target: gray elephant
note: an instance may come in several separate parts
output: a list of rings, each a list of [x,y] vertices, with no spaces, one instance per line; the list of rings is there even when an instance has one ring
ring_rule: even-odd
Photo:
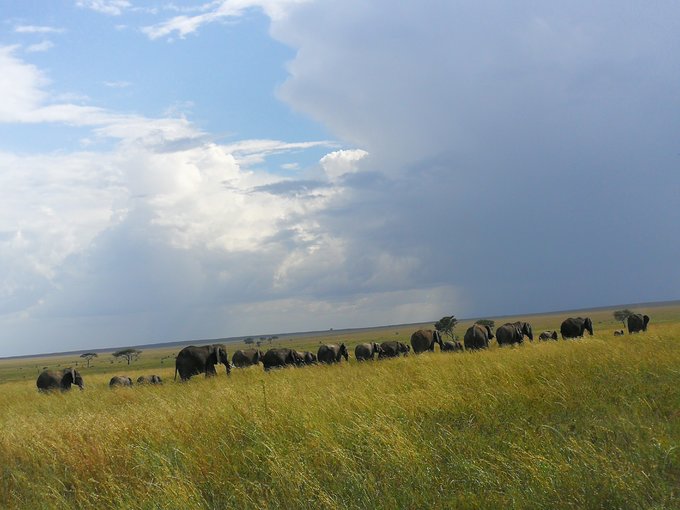
[[[84,383],[82,377],[78,371],[72,368],[69,368],[59,371],[44,370],[38,377],[36,381],[36,385],[39,391],[43,392],[55,390],[65,391],[70,390],[72,385],[76,384],[82,391],[84,388]]]
[[[244,350],[239,350],[235,351],[232,357],[232,363],[235,367],[240,368],[244,368],[249,366],[256,365],[260,363],[263,356],[262,351],[258,349],[248,349]]]
[[[349,355],[346,345],[343,343],[339,345],[335,344],[326,344],[319,347],[317,354],[317,358],[320,363],[339,363],[343,356],[347,362]]]
[[[550,340],[558,340],[558,333],[554,330],[547,330],[542,332],[539,336],[539,340],[543,341]]]
[[[382,350],[378,357],[380,359],[397,357],[401,355],[407,356],[411,349],[411,346],[399,341],[392,340],[390,341],[381,342],[380,346]]]
[[[358,361],[373,360],[377,354],[379,358],[382,351],[382,348],[379,343],[373,342],[371,343],[366,343],[358,344],[355,348],[355,357]]]
[[[205,373],[206,377],[215,376],[216,372],[215,365],[220,363],[225,365],[227,375],[230,375],[231,367],[225,346],[221,344],[214,344],[202,346],[189,346],[182,349],[178,354],[176,358],[176,367],[174,379],[176,380],[178,372],[182,381],[187,381],[194,375]]]
[[[585,331],[587,330],[591,336],[594,334],[592,321],[589,317],[584,318],[579,317],[575,318],[569,318],[563,321],[560,328],[561,335],[563,339],[579,338],[583,337]]]
[[[302,358],[302,364],[306,365],[310,365],[317,364],[318,360],[317,355],[309,351],[296,351],[297,355]]]
[[[261,360],[266,372],[272,368],[283,367],[289,365],[297,366],[303,364],[304,360],[297,351],[287,348],[278,348],[274,349],[269,349],[264,355]]]
[[[162,384],[162,380],[160,376],[156,375],[152,375],[148,376],[139,376],[136,382],[141,385],[145,384],[149,384],[158,385]]]
[[[468,328],[464,336],[464,345],[466,350],[470,349],[471,350],[480,349],[489,347],[489,341],[494,338],[492,328],[488,325],[473,324],[472,326]]]
[[[641,331],[645,332],[647,330],[647,326],[651,318],[647,315],[637,314],[631,314],[627,319],[627,325],[629,334],[636,333]]]
[[[442,352],[454,352],[463,351],[463,345],[458,341],[444,341],[442,344],[441,348]]]
[[[434,345],[437,344],[442,348],[442,340],[439,331],[430,329],[426,330],[422,329],[413,333],[410,340],[414,353],[418,354],[427,351],[434,352]]]
[[[110,388],[117,387],[130,387],[134,384],[131,378],[127,376],[114,376],[110,379],[109,386]]]
[[[510,345],[523,342],[524,336],[526,336],[533,342],[533,334],[531,325],[528,322],[518,321],[513,323],[507,323],[497,328],[495,333],[496,339],[499,345]]]

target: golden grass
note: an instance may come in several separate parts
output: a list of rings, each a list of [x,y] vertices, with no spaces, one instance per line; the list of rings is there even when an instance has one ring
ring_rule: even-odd
[[[86,390],[52,395],[37,394],[33,381],[17,380],[0,385],[1,508],[294,508],[680,508],[680,325],[670,323],[655,326],[643,335],[613,337],[610,330],[580,341],[536,342],[518,347],[463,354],[433,353],[390,360],[280,370],[265,373],[258,366],[209,379],[195,378],[186,384],[172,383],[172,367],[131,369],[119,364],[108,371],[85,373]],[[155,372],[163,375],[166,385],[108,390],[107,383],[114,372],[133,376]],[[360,334],[345,339],[353,345],[367,339]],[[407,335],[384,332],[387,339]]]

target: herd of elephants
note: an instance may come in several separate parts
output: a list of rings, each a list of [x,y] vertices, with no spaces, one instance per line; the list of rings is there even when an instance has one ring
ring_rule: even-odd
[[[258,349],[236,350],[230,362],[225,345],[221,344],[185,347],[176,355],[175,380],[179,374],[181,382],[202,373],[207,377],[216,375],[215,365],[224,364],[229,375],[232,367],[242,368],[262,363],[265,371],[278,367],[340,362],[343,357],[348,361],[349,353],[346,344],[321,344],[316,355],[308,351],[302,352],[287,348],[273,348],[263,353]],[[358,344],[355,348],[355,358],[359,361],[405,356],[410,352],[419,353],[435,350],[436,343],[442,352],[484,349],[489,347],[489,341],[495,338],[499,345],[521,344],[526,336],[533,341],[533,332],[530,323],[520,321],[501,325],[494,333],[492,326],[475,323],[464,334],[463,344],[457,341],[443,341],[439,330],[422,329],[411,334],[411,346],[399,341],[389,341]],[[74,385],[84,389],[83,377],[76,369],[69,368],[59,371],[44,370],[38,377],[36,383],[39,391],[68,390]],[[563,339],[581,338],[586,331],[593,336],[593,324],[590,318],[577,317],[564,320],[561,325],[560,332]],[[650,319],[648,315],[634,314],[627,318],[628,333],[646,331]],[[132,386],[133,382],[129,376],[114,376],[109,383],[109,387]],[[156,375],[138,377],[137,384],[162,384],[161,378]],[[539,340],[558,340],[558,331],[543,331],[539,336]]]

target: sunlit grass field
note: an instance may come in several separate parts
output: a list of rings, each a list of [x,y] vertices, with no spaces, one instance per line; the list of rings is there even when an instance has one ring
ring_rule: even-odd
[[[35,389],[35,377],[42,366],[69,366],[78,356],[0,361],[0,508],[129,508],[134,509],[253,508],[680,508],[680,322],[676,309],[653,314],[648,333],[614,338],[612,331],[623,327],[611,320],[611,312],[592,312],[596,336],[574,341],[540,342],[473,353],[431,353],[384,361],[286,369],[264,373],[261,367],[234,370],[229,378],[220,365],[216,379],[193,378],[188,384],[173,383],[174,360],[165,358],[180,348],[145,352],[129,367],[101,354],[90,369],[82,369],[86,390],[44,396]],[[319,342],[345,342],[351,346],[367,340],[408,339],[413,327],[397,327],[347,334],[337,332],[321,338],[285,339],[276,343],[315,350]],[[163,386],[108,390],[108,381],[113,374],[139,375],[157,373],[166,381]],[[558,316],[530,317],[535,331],[560,328]],[[461,336],[466,325],[456,328]]]

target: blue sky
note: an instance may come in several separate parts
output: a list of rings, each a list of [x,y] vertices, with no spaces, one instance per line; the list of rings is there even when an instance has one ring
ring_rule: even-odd
[[[0,2],[0,312],[0,356],[167,341],[435,320],[444,315],[473,316],[523,313],[680,298],[680,172],[680,69],[676,62],[680,38],[680,8],[673,2],[572,2],[568,4],[436,1],[398,5],[388,1],[222,0],[207,2],[139,2],[132,0],[66,0],[58,2]]]

